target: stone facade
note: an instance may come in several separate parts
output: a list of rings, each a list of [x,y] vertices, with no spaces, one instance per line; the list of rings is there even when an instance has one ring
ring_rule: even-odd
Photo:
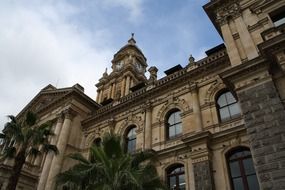
[[[106,132],[112,129],[126,139],[131,129],[135,129],[135,140],[134,151],[143,151],[149,149],[155,151],[158,160],[155,164],[161,179],[173,188],[178,186],[182,189],[193,190],[206,190],[255,189],[270,190],[285,189],[285,109],[285,76],[285,24],[280,24],[285,13],[285,1],[264,0],[212,0],[203,7],[225,43],[206,51],[207,57],[197,61],[191,56],[186,67],[176,66],[166,71],[166,76],[160,79],[157,78],[157,68],[153,66],[149,68],[149,79],[145,75],[148,66],[146,57],[137,45],[133,36],[114,56],[111,73],[105,72],[97,84],[97,96],[96,101],[85,95],[83,87],[77,84],[69,88],[57,89],[51,85],[44,88],[22,111],[17,117],[21,117],[28,110],[34,110],[41,118],[41,122],[54,121],[54,136],[50,141],[60,149],[60,155],[47,154],[34,160],[27,160],[17,189],[28,189],[49,190],[54,188],[54,178],[58,173],[67,169],[75,164],[65,156],[76,151],[88,157],[89,147]],[[4,190],[12,162],[7,160],[0,164],[0,182]],[[240,168],[233,168],[236,163]]]

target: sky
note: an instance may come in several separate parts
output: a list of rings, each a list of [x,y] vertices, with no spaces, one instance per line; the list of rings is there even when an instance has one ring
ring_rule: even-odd
[[[77,83],[81,84],[85,89],[85,93],[92,98],[96,99],[96,84],[107,67],[110,73],[112,56],[126,43],[133,33],[138,46],[143,52],[146,57],[149,66],[155,66],[159,69],[158,76],[163,77],[163,71],[178,64],[186,66],[191,53],[197,61],[205,56],[205,51],[223,42],[202,7],[209,0],[0,0],[0,106],[0,130],[8,120],[6,115],[17,115],[41,89],[50,84],[59,88],[72,86]]]

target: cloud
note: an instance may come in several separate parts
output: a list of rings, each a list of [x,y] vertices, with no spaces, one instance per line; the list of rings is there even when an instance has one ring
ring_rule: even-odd
[[[104,47],[100,33],[103,29],[98,30],[99,34],[94,36],[89,33],[88,29],[84,30],[78,28],[77,23],[70,22],[70,17],[75,16],[81,11],[69,4],[59,3],[54,3],[50,1],[38,3],[36,2],[16,3],[12,1],[9,3],[1,1],[0,6],[0,85],[1,90],[0,97],[0,129],[6,121],[5,116],[9,114],[17,114],[38,92],[42,88],[50,83],[59,87],[71,86],[76,83],[79,83],[85,87],[87,94],[94,98],[96,94],[96,89],[94,85],[108,65],[113,53],[112,48]],[[103,32],[108,32],[108,29]]]
[[[136,23],[140,21],[141,20],[143,15],[143,11],[142,0],[106,0],[102,1],[102,3],[105,7],[110,8],[117,8],[118,12],[120,8],[124,8],[125,9],[129,12],[128,16],[128,20],[132,22],[132,23]]]

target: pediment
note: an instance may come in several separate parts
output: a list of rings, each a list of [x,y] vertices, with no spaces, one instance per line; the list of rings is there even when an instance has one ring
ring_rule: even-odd
[[[23,114],[28,110],[32,111],[36,113],[48,108],[50,104],[52,104],[58,101],[60,105],[62,101],[61,102],[59,101],[58,100],[65,96],[71,92],[72,92],[72,88],[61,89],[57,89],[51,85],[48,85],[39,92],[27,105],[19,114],[19,116]]]

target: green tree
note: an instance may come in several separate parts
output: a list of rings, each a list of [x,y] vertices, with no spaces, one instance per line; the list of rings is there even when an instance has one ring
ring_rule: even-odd
[[[130,154],[125,152],[122,138],[119,136],[112,133],[108,133],[104,135],[102,142],[99,146],[93,145],[90,149],[90,156],[88,160],[79,153],[69,155],[70,158],[78,162],[78,163],[68,170],[62,173],[57,176],[57,186],[60,187],[64,186],[71,190],[155,190],[166,189],[165,185],[161,181],[158,176],[155,168],[153,164],[154,158],[154,153],[150,151],[142,152],[134,154]]]
[[[48,138],[53,135],[51,129],[52,125],[48,122],[41,125],[37,125],[38,120],[36,114],[29,112],[21,119],[11,115],[8,117],[10,121],[6,123],[2,133],[0,133],[0,138],[2,141],[4,146],[1,155],[1,160],[10,159],[14,159],[14,165],[12,166],[11,175],[9,178],[8,184],[6,190],[15,190],[20,176],[21,171],[23,167],[28,156],[34,157],[34,158],[41,154],[51,151],[58,153],[57,146],[49,144]]]

